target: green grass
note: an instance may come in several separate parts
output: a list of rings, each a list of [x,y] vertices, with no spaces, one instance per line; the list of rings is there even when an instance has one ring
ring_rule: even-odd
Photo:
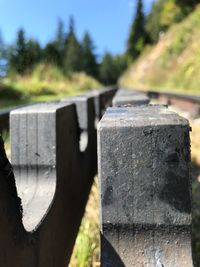
[[[74,73],[69,76],[65,76],[60,69],[56,67],[51,65],[39,64],[33,71],[33,72],[26,75],[22,76],[15,74],[11,74],[7,77],[0,80],[0,108],[11,106],[21,105],[21,104],[37,102],[54,100],[66,97],[83,93],[84,91],[101,87],[101,84],[93,78],[88,76],[84,73]]]
[[[193,13],[180,23],[173,25],[165,35],[161,38],[157,44],[148,49],[148,52],[145,51],[139,58],[123,75],[120,80],[121,85],[129,87],[136,87],[144,89],[152,89],[182,92],[192,94],[200,94],[200,50],[199,45],[200,41],[200,37],[199,33],[200,29],[200,4]]]
[[[71,261],[69,267],[95,267],[99,266],[99,252],[100,248],[99,231],[99,214],[98,203],[99,205],[98,196],[98,184],[96,176],[92,189],[85,213],[79,232],[74,249]]]

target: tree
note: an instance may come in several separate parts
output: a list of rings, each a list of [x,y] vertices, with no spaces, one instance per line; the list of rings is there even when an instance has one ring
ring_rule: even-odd
[[[128,60],[130,61],[135,60],[142,51],[147,41],[147,34],[145,28],[145,17],[143,11],[143,5],[142,0],[138,0],[137,5],[136,13],[131,27],[127,45],[127,52]]]
[[[64,49],[65,41],[64,25],[62,20],[60,19],[59,18],[58,23],[56,35],[56,38],[55,42],[58,50],[61,54],[62,53]]]
[[[63,62],[64,71],[67,75],[67,73],[77,72],[81,70],[82,69],[81,58],[81,46],[76,37],[75,31],[74,28],[74,20],[72,16],[70,19],[69,28],[69,30],[65,43],[64,59]]]
[[[48,43],[43,50],[43,60],[45,63],[49,63],[57,66],[61,66],[62,64],[61,59],[61,55],[58,49],[57,45],[55,41]]]
[[[52,51],[52,56],[50,62],[55,61],[58,66],[62,68],[63,66],[63,60],[65,48],[65,38],[64,25],[62,20],[60,19],[59,18],[57,28],[55,41],[51,43],[51,45],[48,49]],[[52,61],[52,57],[54,58]]]
[[[94,51],[94,46],[91,38],[88,32],[87,31],[84,35],[81,47],[82,49],[82,67],[83,71],[84,71],[89,75],[93,76],[93,77],[97,78],[98,72],[98,68],[96,60],[96,57],[93,51]]]
[[[199,1],[200,0],[176,0],[176,3],[181,6],[184,7],[190,7],[194,8],[197,3],[198,5]]]
[[[12,50],[10,57],[10,68],[21,74],[23,74],[25,71],[27,67],[26,64],[26,56],[27,58],[26,50],[26,46],[25,33],[23,29],[20,29],[17,34],[17,39],[16,44]]]
[[[126,60],[124,55],[118,55],[113,57],[110,53],[106,52],[103,57],[102,60],[102,61],[99,67],[99,80],[105,85],[109,85],[116,84],[123,71],[124,71],[127,66],[126,65]]]
[[[39,43],[36,41],[32,39],[30,39],[27,41],[26,48],[26,70],[32,70],[35,65],[41,60],[42,55],[42,51]]]
[[[65,43],[65,38],[64,27],[63,23],[61,19],[59,19],[58,22],[55,38],[54,40],[48,43],[47,44],[43,50],[43,60],[44,62],[52,64],[62,68],[63,64],[64,51]]]
[[[151,42],[155,43],[156,42],[157,42],[159,38],[160,32],[164,31],[165,29],[161,23],[162,13],[164,2],[166,0],[160,0],[156,2],[154,2],[154,3],[149,14],[148,15],[146,21],[146,30],[149,35]]]
[[[65,43],[65,45],[66,47],[70,39],[75,37],[75,24],[73,16],[70,16],[69,21],[69,28],[68,32],[66,36]]]
[[[184,7],[177,4],[177,0],[159,0],[154,3],[150,12],[146,20],[146,30],[150,38],[151,42],[156,43],[159,39],[160,33],[162,32],[166,32],[171,25],[175,23],[180,22],[188,13],[188,7]]]

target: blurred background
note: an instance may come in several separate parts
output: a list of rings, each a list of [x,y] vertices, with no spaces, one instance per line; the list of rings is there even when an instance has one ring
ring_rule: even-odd
[[[120,86],[145,90],[151,89],[165,91],[179,92],[196,95],[200,94],[200,7],[198,0],[103,0],[99,1],[85,0],[52,1],[44,0],[27,1],[23,0],[0,0],[0,108],[41,101],[51,100],[81,93],[87,90],[118,83]],[[96,179],[79,233],[70,266],[75,267],[99,266],[98,197],[97,183]],[[193,207],[193,250],[196,266],[200,266],[200,191],[199,186],[200,178],[199,173],[200,167],[200,118],[190,119],[193,130],[191,134],[192,144]],[[9,154],[9,139],[8,134],[4,133],[7,149]]]

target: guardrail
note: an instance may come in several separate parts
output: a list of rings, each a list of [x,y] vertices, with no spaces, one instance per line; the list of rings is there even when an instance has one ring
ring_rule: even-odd
[[[181,94],[168,92],[164,92],[148,91],[147,94],[150,99],[156,99],[163,102],[163,101],[168,105],[173,105],[189,113],[190,113],[191,117],[195,117],[194,118],[200,115],[200,96],[197,96],[185,94]]]
[[[190,149],[189,132],[190,128],[187,120],[168,110],[163,106],[153,105],[147,105],[149,98],[142,93],[119,90],[115,96],[116,88],[107,88],[80,96],[49,103],[43,103],[25,107],[12,111],[10,117],[11,149],[11,166],[6,157],[1,138],[0,140],[0,266],[9,267],[63,267],[68,265],[76,237],[81,221],[94,177],[97,171],[97,154],[96,125],[108,106],[113,103],[116,107],[108,108],[98,126],[98,165],[99,171],[101,218],[100,222],[101,242],[101,267],[122,267],[126,266],[145,267],[192,267],[191,242],[191,182],[189,173]]]
[[[97,92],[50,103],[32,105],[11,111],[10,120],[11,148],[11,160],[14,172],[6,157],[1,138],[0,157],[0,194],[1,198],[0,205],[1,216],[0,223],[0,266],[11,267],[16,266],[23,267],[49,267],[66,266],[69,262],[76,237],[94,177],[97,171],[97,165],[96,161],[97,153],[96,128],[96,119],[100,117],[105,107],[111,100],[112,95],[116,92],[116,88],[108,88]]]

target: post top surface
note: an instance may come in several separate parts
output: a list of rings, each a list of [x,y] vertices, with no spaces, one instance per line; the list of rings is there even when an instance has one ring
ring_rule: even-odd
[[[118,95],[115,99],[114,97],[114,101],[125,101],[123,100],[129,101],[127,100],[133,101],[148,100],[150,99],[145,95],[143,94],[133,93],[135,94],[132,94],[128,95],[130,94],[124,95]]]
[[[148,126],[169,125],[179,125],[188,126],[189,124],[188,120],[178,115],[178,114],[167,109],[167,107],[162,105],[143,105],[145,106],[126,107],[112,108],[108,108],[102,119],[99,124],[99,131],[103,127],[139,127]]]
[[[73,104],[71,103],[54,102],[50,102],[48,103],[40,103],[23,107],[12,111],[11,114],[11,115],[15,114],[19,114],[36,113],[53,113],[60,109],[61,109],[65,107],[69,107]]]

